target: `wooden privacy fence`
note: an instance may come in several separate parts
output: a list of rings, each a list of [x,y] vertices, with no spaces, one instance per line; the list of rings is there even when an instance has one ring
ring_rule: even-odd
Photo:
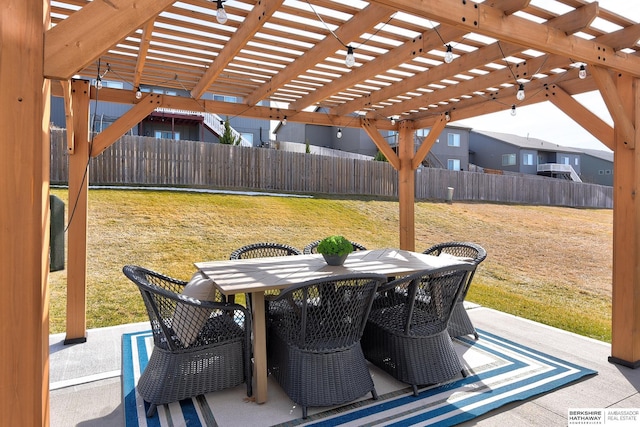
[[[124,136],[89,163],[89,185],[102,185],[176,186],[180,187],[241,189],[303,193],[316,193],[397,197],[398,183],[397,173],[389,163],[379,161],[338,158],[270,149],[133,136]],[[612,208],[613,189],[609,187],[554,179],[529,178],[521,176],[499,175],[428,168],[422,168],[416,172],[416,199],[447,199],[449,187],[453,188],[453,200],[601,208]],[[54,130],[51,134],[51,183],[65,185],[68,181],[68,159],[64,131]]]

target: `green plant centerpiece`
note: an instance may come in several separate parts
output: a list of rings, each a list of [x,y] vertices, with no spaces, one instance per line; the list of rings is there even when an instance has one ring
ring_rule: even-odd
[[[324,258],[328,265],[342,265],[346,259],[349,253],[353,252],[353,246],[351,242],[343,236],[339,235],[334,235],[325,238],[320,241],[317,248],[317,252],[323,255]]]

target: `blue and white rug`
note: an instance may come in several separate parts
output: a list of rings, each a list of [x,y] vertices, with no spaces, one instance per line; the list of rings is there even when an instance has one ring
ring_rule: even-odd
[[[157,426],[286,426],[302,425],[307,426],[403,426],[426,425],[451,426],[467,421],[511,402],[524,400],[566,385],[596,372],[479,330],[480,340],[454,339],[456,350],[470,373],[466,378],[459,378],[446,384],[422,389],[418,397],[413,396],[410,387],[397,382],[372,366],[372,373],[380,398],[376,402],[367,395],[360,401],[337,408],[309,408],[309,418],[302,421],[300,408],[296,408],[275,382],[269,383],[269,401],[261,406],[246,399],[246,387],[242,385],[228,391],[213,393],[159,407],[156,416],[146,419],[147,406],[135,390],[135,385],[153,348],[153,342],[150,332],[123,334],[123,390],[126,427]],[[395,390],[389,390],[389,384],[395,385]]]

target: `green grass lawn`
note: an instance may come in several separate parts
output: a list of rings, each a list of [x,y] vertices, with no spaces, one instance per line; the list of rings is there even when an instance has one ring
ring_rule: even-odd
[[[399,247],[398,201],[363,198],[305,198],[208,194],[163,191],[91,190],[89,195],[88,258],[87,275],[87,327],[92,328],[148,320],[138,289],[120,271],[125,264],[137,264],[187,281],[195,270],[194,261],[227,259],[234,249],[247,244],[264,241],[287,243],[300,249],[310,242],[332,234],[341,234],[370,248]],[[416,229],[416,251],[422,251],[435,243],[457,240],[477,242],[487,250],[488,256],[478,269],[467,300],[583,335],[610,342],[611,326],[612,210],[600,210],[492,204],[418,202],[415,207]],[[64,332],[66,311],[66,270],[50,274],[50,333]],[[53,189],[52,193],[63,199],[69,210],[67,190]]]

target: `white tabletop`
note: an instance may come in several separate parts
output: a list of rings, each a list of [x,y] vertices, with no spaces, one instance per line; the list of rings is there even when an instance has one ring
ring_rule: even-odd
[[[396,249],[382,249],[352,252],[347,258],[343,266],[328,266],[321,254],[302,255],[232,260],[199,262],[194,265],[213,280],[222,293],[229,294],[264,291],[272,289],[279,289],[308,280],[350,273],[375,273],[391,276],[408,274],[422,270],[431,269],[468,263],[465,259],[449,256],[436,256]]]

